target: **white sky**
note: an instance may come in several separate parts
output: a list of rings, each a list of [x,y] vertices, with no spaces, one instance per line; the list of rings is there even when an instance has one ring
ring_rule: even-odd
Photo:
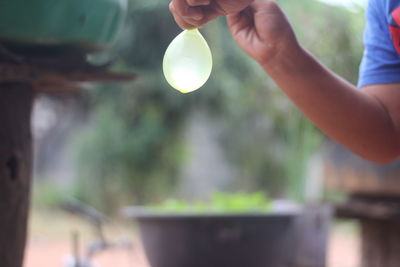
[[[368,0],[318,0],[320,1],[331,4],[343,5],[350,8],[355,4],[360,4],[364,6],[366,6]]]

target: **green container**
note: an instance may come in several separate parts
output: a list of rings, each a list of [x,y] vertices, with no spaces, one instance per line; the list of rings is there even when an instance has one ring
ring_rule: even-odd
[[[117,34],[123,23],[127,10],[127,0],[0,0],[0,40],[17,44],[40,46],[46,45],[57,46],[78,46],[87,50],[100,50],[109,47],[115,39]]]

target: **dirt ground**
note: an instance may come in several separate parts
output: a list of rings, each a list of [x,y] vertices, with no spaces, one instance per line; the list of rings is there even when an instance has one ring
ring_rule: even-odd
[[[71,233],[77,230],[80,234],[80,243],[81,251],[83,251],[84,245],[89,243],[93,238],[92,231],[86,222],[64,214],[53,213],[33,212],[30,223],[30,236],[28,242],[24,267],[64,267],[63,263],[67,262],[68,256],[72,252],[71,240]],[[131,249],[117,249],[101,253],[95,257],[95,263],[94,267],[150,267],[147,263],[133,226],[129,225],[114,224],[107,232],[107,236],[114,240],[132,240],[133,245]],[[357,227],[353,223],[345,222],[336,223],[332,229],[329,243],[327,267],[359,267],[359,247]]]
[[[70,252],[70,247],[67,241],[58,241],[30,240],[26,253],[25,267],[64,267],[63,263],[66,263]],[[109,251],[98,255],[94,261],[96,267],[145,267],[149,267],[143,255],[142,251],[138,251],[133,249],[130,251],[120,251],[122,250]]]

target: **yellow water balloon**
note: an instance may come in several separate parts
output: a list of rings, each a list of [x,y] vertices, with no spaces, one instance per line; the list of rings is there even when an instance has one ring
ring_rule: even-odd
[[[168,47],[165,53],[163,61],[163,70],[165,78],[172,87],[183,93],[188,93],[198,89],[204,85],[210,76],[212,68],[212,56],[211,51],[205,39],[197,29],[193,29],[191,30],[185,30],[174,39]]]

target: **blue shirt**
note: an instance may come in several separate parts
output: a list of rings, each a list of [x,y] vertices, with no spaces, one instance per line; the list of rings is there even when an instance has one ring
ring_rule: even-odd
[[[360,87],[373,84],[400,83],[400,0],[370,0],[367,10],[366,19],[367,20],[364,35],[364,44],[365,48],[363,58],[360,67],[360,73],[358,85]]]

